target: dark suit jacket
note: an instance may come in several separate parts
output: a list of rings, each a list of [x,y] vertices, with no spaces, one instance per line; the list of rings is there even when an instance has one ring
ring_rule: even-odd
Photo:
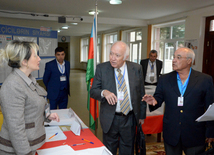
[[[144,82],[145,80],[147,71],[149,59],[144,59],[143,60],[142,59],[140,63],[142,66],[143,72]],[[157,58],[156,60],[156,64],[155,62],[156,66],[156,70],[157,80],[158,81],[162,67],[162,61],[158,60]]]
[[[165,109],[163,121],[163,137],[165,142],[174,146],[176,145],[181,137],[182,144],[187,147],[192,147],[197,146],[204,145],[205,141],[205,137],[214,138],[214,121],[206,122],[196,122],[195,120],[205,112],[205,108],[207,108],[210,104],[214,102],[214,97],[213,84],[211,76],[201,73],[192,69],[188,85],[185,92],[183,96],[184,98],[184,104],[182,107],[177,106],[178,98],[181,95],[177,83],[177,72],[174,71],[168,74],[161,76],[158,83],[154,96],[158,103],[155,107],[150,106],[150,110],[154,110],[160,106],[165,100]]]
[[[100,118],[101,126],[105,134],[109,131],[109,130],[113,121],[114,115],[115,115],[116,105],[110,105],[104,97],[102,99],[101,94],[102,90],[106,89],[107,90],[114,93],[117,97],[116,85],[115,78],[114,69],[111,65],[110,62],[107,62],[97,65],[96,72],[93,83],[90,93],[91,97],[97,100],[101,101],[100,110]],[[127,61],[126,61],[128,73],[130,90],[131,101],[133,108],[134,113],[137,121],[139,121],[139,119],[145,119],[146,117],[146,103],[141,101],[141,100],[145,93],[144,86],[142,79],[143,79],[141,66],[138,64]]]
[[[43,81],[47,89],[48,94],[47,98],[50,99],[56,99],[58,96],[60,89],[60,78],[61,74],[58,68],[58,66],[56,60],[57,59],[55,59],[51,61],[47,63],[46,63],[44,76],[43,77]],[[65,60],[65,66],[66,78],[67,82],[68,94],[70,95],[69,81],[70,69],[70,62],[69,62]]]

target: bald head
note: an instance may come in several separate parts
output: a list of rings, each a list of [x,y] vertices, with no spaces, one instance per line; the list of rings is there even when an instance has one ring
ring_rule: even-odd
[[[112,67],[116,68],[120,68],[128,58],[129,56],[129,48],[127,44],[121,41],[118,41],[114,43],[111,48],[110,55],[110,62],[112,66]]]

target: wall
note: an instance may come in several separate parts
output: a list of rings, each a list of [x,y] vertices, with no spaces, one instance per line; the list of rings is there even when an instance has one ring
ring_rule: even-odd
[[[85,71],[86,67],[86,63],[80,63],[80,37],[70,37],[70,61],[71,69],[84,69]]]

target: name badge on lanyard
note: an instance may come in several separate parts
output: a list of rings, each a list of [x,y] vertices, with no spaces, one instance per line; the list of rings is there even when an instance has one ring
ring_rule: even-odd
[[[183,106],[184,100],[183,96],[179,96],[181,97],[178,97],[178,106]]]
[[[118,100],[122,101],[123,99],[124,101],[124,92],[122,91],[118,91]]]
[[[61,77],[60,75],[60,81],[66,81],[66,76],[62,75]]]

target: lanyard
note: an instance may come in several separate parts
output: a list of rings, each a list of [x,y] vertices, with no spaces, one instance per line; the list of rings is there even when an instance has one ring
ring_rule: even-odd
[[[119,81],[115,71],[113,72],[115,72],[115,76],[117,81],[120,86],[120,88],[121,88],[124,78],[125,72],[125,68],[124,66],[124,70],[123,77],[121,83]]]
[[[153,66],[152,68],[152,64],[151,66],[152,62],[149,63],[151,70],[153,70],[155,64],[154,63],[156,62],[153,62]]]
[[[189,75],[187,79],[183,85],[182,82],[178,73],[177,72],[177,76],[179,80],[178,84],[180,85],[179,90],[181,94],[182,97],[184,93],[188,84],[190,75],[191,73],[191,69],[190,67]]]
[[[58,64],[60,63],[57,63],[61,73],[64,74],[63,66],[62,64],[62,68],[61,65]]]

